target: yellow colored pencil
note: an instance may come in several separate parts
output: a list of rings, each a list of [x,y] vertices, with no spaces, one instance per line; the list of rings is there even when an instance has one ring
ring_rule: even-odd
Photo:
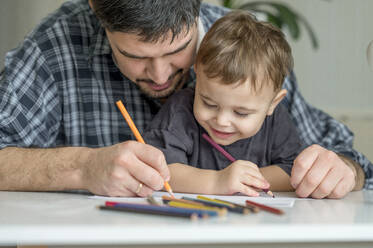
[[[163,195],[165,196],[162,196],[162,200],[167,202],[172,201],[184,203],[189,204],[193,204],[199,206],[207,206],[202,203],[197,202],[183,199],[175,198],[174,198],[167,196]]]
[[[131,130],[138,142],[145,144],[145,142],[142,137],[134,123],[128,112],[123,104],[121,100],[120,100],[116,102],[116,104],[124,118],[129,126]],[[166,180],[164,183],[164,187],[169,194],[173,197],[174,197],[173,191],[172,190],[168,182]]]
[[[227,205],[227,206],[232,208],[236,207],[235,205],[227,202],[222,201],[215,199],[210,198],[205,196],[198,195],[197,198],[198,199],[209,201],[222,204]]]
[[[195,209],[204,210],[213,211],[217,212],[219,216],[223,216],[226,215],[227,211],[227,209],[223,208],[224,209],[213,207],[201,206],[194,204],[185,203],[176,201],[170,201],[167,203],[169,206],[182,208]]]

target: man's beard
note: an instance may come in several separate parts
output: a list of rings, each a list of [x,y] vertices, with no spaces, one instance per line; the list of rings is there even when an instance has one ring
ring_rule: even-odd
[[[141,80],[136,80],[136,83],[144,94],[150,98],[155,99],[162,99],[166,98],[170,96],[176,91],[180,89],[181,89],[185,82],[187,77],[186,73],[183,73],[183,69],[179,69],[179,70],[174,73],[174,74],[170,76],[169,80],[172,80],[172,81],[171,85],[167,88],[163,90],[157,91],[152,89],[147,85],[150,83],[155,83],[151,80],[147,80],[139,79]],[[177,80],[176,83],[174,80]]]

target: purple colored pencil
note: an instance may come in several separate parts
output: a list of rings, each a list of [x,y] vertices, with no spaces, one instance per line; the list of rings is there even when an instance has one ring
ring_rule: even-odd
[[[229,160],[233,163],[234,162],[237,160],[234,158],[218,144],[214,141],[205,133],[204,134],[203,132],[202,137],[207,141],[215,148],[221,153]]]
[[[216,149],[222,154],[230,161],[232,162],[232,163],[236,161],[236,159],[226,151],[218,144],[213,140],[205,133],[204,134],[203,132],[202,137],[208,142]],[[270,189],[262,189],[264,192],[274,197],[273,193],[268,190]]]

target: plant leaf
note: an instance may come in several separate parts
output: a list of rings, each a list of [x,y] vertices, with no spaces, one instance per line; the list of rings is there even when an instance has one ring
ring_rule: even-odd
[[[305,28],[309,35],[311,39],[312,45],[314,49],[318,48],[318,43],[317,38],[311,26],[304,17],[286,5],[286,4],[274,2],[265,2],[256,1],[250,2],[238,6],[239,9],[252,10],[256,12],[263,13],[267,15],[269,21],[275,25],[280,28],[287,27],[291,36],[294,40],[298,40],[300,36],[301,32],[299,24],[301,23],[304,24]]]
[[[222,5],[227,8],[233,8],[233,0],[222,0]]]

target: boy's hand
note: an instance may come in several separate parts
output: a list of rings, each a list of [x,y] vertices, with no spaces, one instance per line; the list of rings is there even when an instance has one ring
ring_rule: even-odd
[[[237,160],[229,166],[222,170],[217,172],[218,174],[216,185],[219,194],[228,194],[241,193],[250,196],[257,196],[260,194],[254,189],[266,189],[270,187],[270,185],[260,172],[257,165],[249,161]]]

